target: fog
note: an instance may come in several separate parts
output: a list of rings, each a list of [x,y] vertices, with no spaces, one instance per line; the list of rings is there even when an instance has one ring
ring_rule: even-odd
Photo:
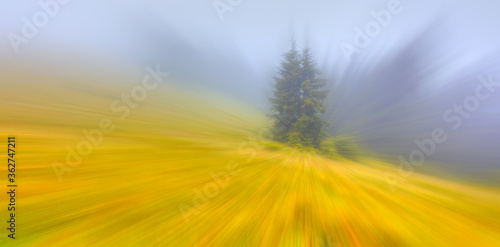
[[[2,63],[6,66],[16,66],[28,64],[62,72],[87,73],[115,73],[123,68],[135,68],[139,71],[149,64],[161,64],[177,83],[193,89],[217,92],[230,98],[238,99],[267,112],[269,107],[267,99],[271,96],[273,80],[281,60],[281,55],[289,49],[290,39],[295,38],[299,46],[310,45],[325,78],[329,81],[330,92],[325,118],[332,121],[331,135],[355,135],[365,147],[394,160],[400,155],[407,157],[411,151],[418,148],[414,141],[431,138],[434,129],[442,128],[448,140],[435,145],[435,151],[426,160],[453,164],[457,167],[477,169],[499,167],[500,111],[500,90],[488,90],[483,81],[500,81],[500,4],[496,1],[377,1],[283,1],[220,1],[227,10],[219,13],[211,1],[73,1],[59,5],[58,11],[25,43],[13,45],[8,33],[22,35],[25,17],[29,20],[44,8],[36,2],[6,1],[0,13],[2,25],[0,29],[5,38],[0,40]],[[457,113],[454,106],[469,103],[469,110],[464,114]],[[483,85],[480,91],[484,97],[473,105],[478,85]],[[390,14],[390,18],[379,20],[381,11]],[[374,29],[366,29],[372,23],[378,23]],[[358,27],[364,37],[359,36]],[[362,43],[362,48],[355,43]]]

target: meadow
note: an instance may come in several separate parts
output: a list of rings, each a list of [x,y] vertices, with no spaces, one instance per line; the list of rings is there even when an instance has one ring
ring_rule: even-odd
[[[110,109],[110,103],[135,85],[124,83],[96,83],[59,82],[34,76],[30,79],[9,78],[0,92],[1,109],[0,148],[6,150],[8,136],[15,135],[18,143],[16,177],[18,186],[16,216],[17,229],[15,246],[324,246],[500,246],[500,194],[497,186],[472,184],[465,180],[451,180],[416,172],[391,190],[384,176],[386,172],[397,173],[398,166],[362,155],[357,161],[325,158],[319,155],[300,151],[267,140],[263,134],[268,127],[265,114],[240,102],[225,99],[213,93],[195,92],[167,83],[152,92],[124,119]],[[86,138],[82,131],[96,129],[103,118],[111,119],[115,129],[104,134],[101,142],[84,155],[78,165],[70,166],[66,163],[67,146],[77,148],[79,142]],[[2,233],[0,246],[8,246],[11,241],[7,236],[7,197],[5,192],[1,202]],[[60,163],[67,169],[59,180],[54,163]],[[6,185],[6,169],[2,169],[0,173]]]

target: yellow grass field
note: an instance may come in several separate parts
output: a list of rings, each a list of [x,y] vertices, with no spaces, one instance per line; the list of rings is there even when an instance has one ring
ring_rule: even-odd
[[[0,204],[1,233],[0,246],[171,246],[175,247],[208,246],[228,247],[245,246],[473,246],[500,246],[500,188],[472,185],[463,181],[451,181],[416,173],[397,185],[393,192],[385,181],[384,172],[397,172],[397,166],[367,158],[358,162],[326,159],[314,154],[304,153],[266,141],[261,137],[267,123],[264,114],[236,102],[218,99],[213,95],[189,92],[168,83],[151,92],[123,119],[110,108],[111,102],[130,91],[134,84],[82,84],[35,78],[5,80],[0,95],[0,144],[3,167],[0,171],[1,183],[4,189]],[[16,136],[16,181],[17,185],[16,212],[16,240],[8,239],[7,182],[7,136]],[[87,140],[83,132],[99,128],[102,119],[111,119],[114,130],[103,134],[102,141],[82,155],[79,164],[71,166],[66,162],[67,146],[76,150],[79,142]],[[60,171],[59,178],[53,164]]]

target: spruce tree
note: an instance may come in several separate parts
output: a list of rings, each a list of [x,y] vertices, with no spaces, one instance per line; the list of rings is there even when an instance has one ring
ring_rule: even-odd
[[[313,58],[310,48],[307,45],[302,51],[302,55],[298,52],[294,41],[292,40],[291,50],[284,54],[279,74],[280,76],[275,78],[275,82],[273,96],[271,100],[273,113],[272,115],[274,139],[278,141],[288,143],[294,146],[302,146],[320,149],[321,142],[329,136],[325,132],[325,128],[328,123],[321,118],[321,114],[325,109],[324,100],[327,96],[327,92],[324,88],[327,82],[319,77],[320,72]]]
[[[317,67],[316,63],[313,58],[310,48],[306,45],[302,51],[301,62],[301,81],[302,81],[300,89],[301,93],[301,98],[300,115],[293,126],[292,131],[289,135],[300,140],[294,140],[295,142],[299,141],[304,146],[320,149],[321,141],[328,137],[328,134],[324,131],[329,123],[321,118],[321,113],[324,113],[325,109],[324,101],[327,95],[327,91],[323,89],[326,85],[326,80],[319,78],[320,71]]]
[[[279,73],[279,77],[275,77],[275,82],[273,96],[271,100],[273,113],[272,115],[272,130],[274,139],[281,142],[289,142],[288,137],[292,127],[297,121],[300,111],[301,67],[300,55],[296,47],[295,41],[291,40],[291,49],[283,55],[283,59]]]

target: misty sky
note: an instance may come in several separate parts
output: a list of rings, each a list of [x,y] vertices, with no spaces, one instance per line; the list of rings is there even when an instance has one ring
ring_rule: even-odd
[[[491,94],[463,123],[456,131],[449,128],[453,124],[443,120],[443,114],[455,104],[462,104],[465,98],[474,94],[475,87],[481,82],[477,77],[491,75],[500,82],[500,2],[491,0],[469,1],[388,1],[336,1],[332,0],[300,1],[283,1],[243,0],[220,18],[211,0],[175,1],[84,1],[72,0],[60,7],[55,16],[15,53],[8,36],[11,32],[21,36],[24,16],[30,20],[43,8],[35,1],[4,1],[0,13],[1,23],[0,30],[4,38],[0,42],[3,64],[42,64],[61,71],[92,71],[104,73],[112,68],[133,67],[140,69],[149,64],[161,63],[179,83],[201,90],[212,90],[246,102],[266,111],[271,93],[271,86],[283,53],[289,48],[289,41],[293,34],[301,47],[307,40],[313,49],[316,58],[331,86],[331,92],[326,117],[334,121],[331,133],[356,135],[370,148],[393,156],[406,155],[415,148],[414,139],[428,138],[434,128],[443,128],[449,137],[448,142],[439,145],[430,160],[456,163],[472,167],[498,167],[500,141],[500,91]],[[348,59],[341,49],[342,44],[353,45],[357,28],[364,30],[374,19],[372,12],[386,11],[391,3],[399,6],[399,14],[391,14],[391,18],[367,44]]]

